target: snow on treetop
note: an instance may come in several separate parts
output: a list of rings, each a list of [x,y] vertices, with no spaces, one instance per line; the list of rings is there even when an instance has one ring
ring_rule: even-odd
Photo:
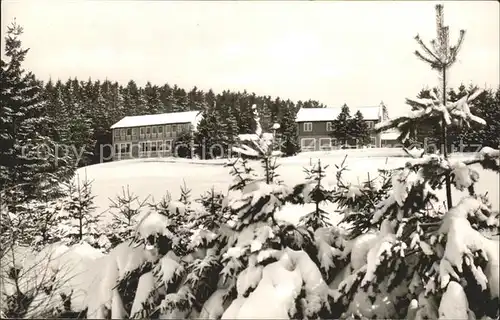
[[[336,119],[340,113],[342,108],[340,107],[335,107],[331,108],[329,107],[327,108],[302,108],[297,112],[296,122],[302,122],[325,121],[331,121]],[[365,120],[379,120],[380,116],[380,110],[381,106],[370,106],[368,107],[350,108],[350,114],[353,115],[359,110],[362,114]]]
[[[170,224],[168,217],[161,214],[154,212],[149,213],[140,223],[137,230],[139,234],[142,238],[146,238],[151,235],[158,234],[165,234],[169,231],[165,228]]]
[[[186,112],[180,112],[157,114],[146,115],[136,116],[129,116],[125,117],[110,127],[112,129],[119,128],[134,127],[154,125],[172,124],[181,123],[191,123],[195,128],[201,119],[201,111],[188,111]]]

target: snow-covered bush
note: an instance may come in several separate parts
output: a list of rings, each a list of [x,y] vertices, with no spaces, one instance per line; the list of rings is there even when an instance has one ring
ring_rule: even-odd
[[[44,246],[39,251],[26,246],[13,246],[4,252],[1,258],[0,283],[1,291],[1,298],[0,309],[6,318],[22,318],[61,317],[76,316],[86,309],[83,302],[89,294],[88,286],[92,279],[93,262],[103,255],[100,251],[85,243],[69,247],[60,242]]]
[[[6,248],[11,244],[33,247],[40,249],[46,245],[59,241],[66,236],[64,226],[67,222],[67,218],[63,211],[64,203],[64,198],[41,199],[33,199],[22,201],[16,198],[17,192],[15,187],[13,188],[0,191],[0,227],[1,233],[0,238],[0,242]]]

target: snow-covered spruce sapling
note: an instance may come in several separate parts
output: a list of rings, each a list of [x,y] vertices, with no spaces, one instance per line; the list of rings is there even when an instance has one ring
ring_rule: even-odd
[[[47,221],[40,221],[36,214],[41,213],[33,210],[33,204],[28,205],[24,204],[19,206],[15,204],[16,198],[11,198],[12,193],[3,190],[0,194],[1,233],[0,240],[0,286],[2,290],[0,296],[0,310],[4,318],[43,317],[49,316],[53,306],[46,303],[57,299],[50,299],[61,286],[66,284],[62,281],[56,281],[57,271],[53,266],[59,255],[53,250],[54,246],[48,244],[54,241],[53,236],[57,234],[56,223],[52,223],[53,217],[49,218],[50,222],[44,231],[39,230],[40,226],[44,226]],[[7,210],[17,206],[18,208],[15,215]],[[44,241],[40,240],[42,234],[46,235]]]
[[[33,299],[33,294],[24,291],[21,284],[24,272],[22,264],[23,257],[20,248],[30,248],[26,246],[32,242],[33,237],[29,235],[30,231],[30,219],[26,219],[25,212],[17,203],[22,190],[16,190],[16,185],[0,190],[0,261],[0,284],[2,291],[0,297],[0,310],[4,318],[22,318],[26,313],[30,303]],[[11,209],[16,208],[16,210]]]
[[[379,176],[372,178],[368,175],[367,181],[359,185],[352,184],[344,180],[343,174],[348,170],[345,157],[340,165],[335,165],[336,171],[336,185],[324,187],[324,191],[328,196],[328,201],[333,202],[337,205],[337,212],[344,215],[345,219],[341,221],[341,226],[326,225],[314,230],[313,236],[317,259],[311,258],[315,261],[322,272],[325,280],[334,289],[342,279],[344,275],[350,273],[352,268],[351,262],[351,253],[357,254],[353,240],[360,234],[369,231],[370,227],[366,222],[366,218],[362,219],[365,223],[364,230],[359,225],[353,226],[347,220],[351,219],[356,221],[361,219],[353,219],[357,215],[363,217],[365,208],[373,207],[378,198],[382,198],[390,187],[388,182],[390,174],[384,171],[380,172]],[[295,204],[299,200],[310,195],[311,186],[316,186],[317,182],[312,182],[309,188],[305,188],[305,183],[295,186],[291,202]],[[343,305],[350,297],[344,296],[343,301],[330,300],[330,311],[328,317],[338,318],[342,314]],[[313,251],[309,251],[310,256]],[[324,177],[320,180],[325,181]]]
[[[265,183],[270,184],[277,181],[278,175],[276,171],[279,166],[277,163],[277,158],[283,153],[278,150],[274,150],[274,140],[275,138],[273,134],[264,132],[261,125],[260,116],[257,110],[257,106],[253,104],[252,108],[256,125],[256,129],[255,134],[251,135],[247,138],[242,138],[239,146],[233,147],[233,151],[238,153],[240,156],[257,159],[261,162],[264,173]]]
[[[46,245],[60,240],[66,236],[65,227],[68,223],[68,218],[63,209],[64,202],[64,198],[55,198],[33,199],[20,202],[16,199],[17,192],[7,189],[0,194],[2,201],[3,210],[2,214],[7,216],[1,220],[2,230],[2,236],[8,237],[11,240],[16,239],[16,244],[29,246],[39,250]]]
[[[60,225],[61,233],[65,235],[63,240],[68,244],[74,244],[83,241],[87,241],[90,245],[107,250],[110,244],[104,233],[99,228],[100,215],[95,213],[95,209],[94,200],[96,196],[92,192],[92,181],[85,176],[82,181],[77,174],[76,180],[67,184],[67,196],[64,202],[64,209],[60,215],[64,215],[65,223]]]
[[[181,200],[173,200],[168,192],[159,203],[149,203],[149,211],[144,214],[138,223],[132,239],[128,240],[114,248],[108,255],[111,259],[107,272],[111,274],[112,281],[103,282],[102,287],[94,289],[105,293],[101,299],[113,296],[113,303],[98,300],[89,302],[89,310],[93,317],[98,317],[108,310],[112,317],[122,317],[126,315],[132,318],[156,317],[160,315],[171,314],[181,310],[190,310],[192,303],[191,293],[182,288],[182,281],[186,274],[185,267],[186,263],[180,260],[189,252],[189,240],[190,232],[188,224],[191,212],[189,190],[184,186],[181,190]],[[172,299],[180,304],[172,305]]]
[[[138,222],[138,217],[143,212],[147,205],[148,197],[140,200],[139,196],[130,191],[129,186],[126,189],[122,187],[122,193],[118,195],[113,199],[109,199],[111,203],[110,208],[110,213],[113,215],[113,219],[108,231],[108,237],[113,246],[130,238],[133,234]]]
[[[59,200],[47,200],[45,201],[32,201],[32,203],[29,210],[33,211],[36,218],[34,222],[35,226],[33,235],[34,239],[33,246],[40,248],[48,244],[59,241],[66,235],[62,226],[68,223],[68,217],[63,212],[63,203]]]
[[[209,191],[207,191],[199,197],[196,201],[201,204],[203,209],[195,214],[192,219],[196,226],[204,229],[214,231],[212,232],[218,233],[218,230],[229,221],[230,217],[228,208],[224,205],[224,201],[225,197],[223,193],[215,190],[213,186]]]
[[[336,176],[336,187],[333,192],[332,201],[337,204],[337,209],[338,213],[343,214],[344,218],[338,223],[344,226],[348,234],[348,239],[353,239],[362,234],[379,227],[372,224],[369,217],[366,213],[376,208],[376,204],[383,200],[387,195],[392,186],[392,177],[395,171],[391,169],[378,169],[378,175],[371,177],[368,172],[366,180],[358,185],[345,181],[344,174],[349,169],[346,163],[347,155],[340,165],[335,165],[337,169]]]
[[[160,202],[150,204],[152,210],[167,217],[169,221],[168,229],[175,234],[178,241],[174,245],[174,249],[179,256],[184,256],[187,252],[187,247],[191,231],[189,227],[189,221],[194,212],[192,207],[191,192],[191,188],[190,190],[184,182],[184,185],[180,187],[180,196],[178,200],[173,200],[169,192],[162,198]]]
[[[181,195],[178,201],[172,200],[168,193],[159,203],[151,205],[152,212],[148,213],[144,219],[151,219],[150,216],[159,215],[166,219],[165,231],[170,237],[159,235],[149,235],[146,240],[151,248],[156,248],[160,254],[158,260],[147,262],[124,277],[120,284],[135,283],[138,288],[130,308],[130,317],[139,318],[155,316],[170,317],[181,317],[188,316],[196,305],[196,297],[199,296],[195,281],[190,281],[189,275],[191,271],[201,277],[201,270],[195,266],[193,262],[185,257],[194,254],[200,248],[211,243],[201,243],[193,246],[193,235],[197,231],[192,229],[196,226],[195,212],[191,207],[191,201],[190,190],[184,185],[181,189]],[[134,285],[126,291],[133,292]],[[142,220],[139,225],[143,224]]]
[[[183,315],[193,317],[197,315],[203,318],[212,318],[212,315],[204,305],[217,289],[220,292],[226,292],[227,288],[219,288],[220,273],[223,267],[222,261],[222,254],[226,247],[232,232],[226,223],[228,219],[229,212],[223,203],[224,197],[222,193],[217,192],[213,189],[203,195],[198,200],[202,205],[202,209],[194,212],[190,220],[189,226],[191,230],[191,235],[188,247],[190,254],[183,259],[186,263],[185,267],[186,273],[182,283],[181,292],[185,292],[190,294],[183,296],[184,300],[189,299],[183,304],[190,309],[178,311],[184,311]],[[164,305],[168,306],[171,302]]]
[[[239,157],[233,160],[229,160],[224,166],[230,168],[229,174],[233,177],[233,181],[229,188],[229,191],[242,190],[245,186],[258,178],[258,176],[253,168],[249,164],[247,159],[243,159]]]
[[[319,207],[323,203],[332,202],[332,192],[326,188],[324,184],[326,175],[326,170],[328,169],[328,165],[324,166],[321,165],[321,160],[318,158],[318,162],[309,168],[303,168],[307,176],[306,189],[306,199],[304,199],[304,203],[314,203],[315,209],[301,218],[300,224],[315,231],[316,230],[323,227],[327,227],[331,226],[328,215],[329,213]]]
[[[277,180],[276,165],[276,153],[272,148],[272,136],[262,133],[258,115],[254,106],[257,128],[255,136],[248,141],[253,147],[244,144],[233,149],[238,152],[259,159],[264,170],[262,178],[255,177],[243,185],[232,186],[226,202],[232,214],[237,218],[233,226],[234,235],[229,241],[227,250],[223,255],[223,268],[219,288],[224,286],[230,290],[215,292],[205,304],[218,311],[210,315],[221,315],[223,319],[254,318],[264,317],[269,318],[287,318],[291,317],[310,318],[318,317],[327,307],[328,288],[318,268],[305,251],[300,250],[306,241],[296,233],[293,226],[280,224],[273,215],[281,208],[292,191]],[[256,307],[264,301],[273,301],[273,305],[265,309]],[[292,241],[298,251],[291,249]],[[227,308],[223,307],[229,299],[230,303]],[[235,179],[238,184],[243,179]],[[233,175],[239,175],[233,171]]]
[[[332,225],[329,220],[329,213],[319,207],[322,203],[333,203],[333,191],[326,182],[326,171],[329,166],[322,166],[321,162],[319,159],[318,162],[303,170],[307,173],[306,182],[295,186],[292,194],[287,197],[287,203],[300,204],[311,203],[315,205],[314,210],[300,218],[298,227],[290,228],[285,235],[295,240],[289,244],[300,243],[302,247],[292,247],[292,249],[299,250],[301,249],[308,253],[310,257],[320,269],[326,282],[330,283],[335,276],[337,271],[342,269],[346,263],[347,257],[344,253],[343,235],[340,229]]]
[[[0,252],[8,248],[13,245],[17,245],[30,246],[34,241],[34,235],[33,237],[35,216],[33,210],[28,210],[29,208],[24,200],[24,197],[20,188],[16,186],[13,186],[0,190],[0,232]]]
[[[92,318],[103,318],[107,315],[112,318],[137,317],[149,317],[157,316],[154,309],[159,303],[161,296],[177,274],[176,272],[170,273],[162,268],[167,268],[172,271],[178,271],[172,261],[168,263],[161,263],[160,259],[164,258],[172,249],[177,236],[169,230],[171,224],[167,216],[154,211],[148,211],[138,224],[134,238],[126,241],[113,248],[102,260],[102,269],[90,290],[97,293],[87,300],[87,317]]]
[[[213,191],[205,197],[200,198],[204,208],[199,211],[191,209],[190,190],[184,186],[181,191],[180,201],[188,208],[184,214],[186,218],[182,237],[185,241],[185,249],[182,258],[178,253],[177,257],[181,258],[178,262],[181,270],[175,287],[171,285],[168,292],[160,302],[157,308],[162,317],[192,317],[201,312],[204,303],[216,289],[219,277],[219,273],[222,268],[220,251],[227,238],[223,234],[219,234],[222,222],[224,208],[222,204],[223,197]],[[173,256],[168,256],[163,259],[172,259]]]

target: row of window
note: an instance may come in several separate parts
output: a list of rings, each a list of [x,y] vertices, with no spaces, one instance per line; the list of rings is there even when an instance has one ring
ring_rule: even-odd
[[[158,141],[153,141],[141,142],[134,146],[139,148],[138,151],[139,153],[158,152],[170,152],[172,149],[172,140],[156,140]],[[115,154],[122,153],[120,154],[127,153],[131,153],[132,143],[115,143]]]
[[[178,133],[189,131],[192,125],[188,123],[183,123],[181,124],[177,124],[154,126],[140,127],[117,129],[114,130],[114,135],[117,139],[119,137],[123,138],[128,137],[128,138],[133,137],[137,138],[138,134],[142,139],[145,135],[146,137],[153,136],[162,136],[165,132],[165,137],[174,136]]]
[[[322,150],[326,150],[333,147],[338,146],[338,142],[337,139],[333,138],[318,138],[320,139],[312,138],[302,138],[301,141],[301,147],[302,151],[312,151],[316,150],[316,140],[319,140],[319,149]],[[374,146],[376,145],[376,138],[374,137],[370,137],[370,144]]]
[[[304,122],[303,125],[303,131],[306,132],[311,132],[313,127],[313,123],[311,122]],[[333,122],[326,122],[326,131],[330,132],[334,130]],[[374,122],[372,121],[366,121],[368,128],[368,129],[372,129],[374,125]]]

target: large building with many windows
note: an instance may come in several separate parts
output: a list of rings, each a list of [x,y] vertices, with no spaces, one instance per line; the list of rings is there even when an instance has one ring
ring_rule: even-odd
[[[113,160],[173,156],[175,155],[174,143],[178,137],[187,132],[196,130],[196,126],[201,118],[201,111],[189,111],[185,112],[168,113],[152,115],[132,116],[125,117],[110,127],[113,133],[113,143],[114,147]]]
[[[341,111],[342,107],[334,108],[326,107],[328,108],[302,108],[297,112],[296,122],[298,126],[298,137],[301,151],[318,151],[322,150],[326,151],[341,147],[336,139],[331,136],[334,127],[334,123]],[[350,114],[354,115],[358,110],[362,113],[363,117],[366,122],[369,129],[373,128],[375,124],[389,117],[382,102],[379,106],[372,106],[356,108],[350,110]],[[372,134],[370,137],[371,141],[370,145],[373,147],[381,147],[385,139],[396,139],[394,134],[386,137],[385,133],[380,134]],[[356,147],[355,141],[349,147]]]

